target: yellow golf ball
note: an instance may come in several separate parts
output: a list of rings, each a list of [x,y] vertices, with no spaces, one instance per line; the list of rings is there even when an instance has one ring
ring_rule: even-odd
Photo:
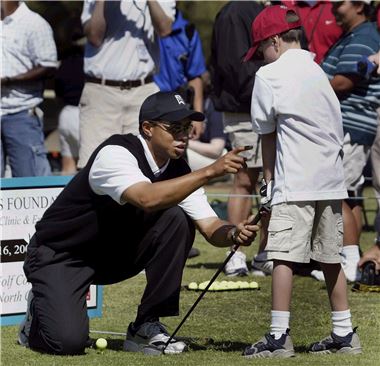
[[[96,345],[97,349],[102,350],[104,350],[107,346],[107,340],[103,338],[99,338],[98,340],[97,338]]]

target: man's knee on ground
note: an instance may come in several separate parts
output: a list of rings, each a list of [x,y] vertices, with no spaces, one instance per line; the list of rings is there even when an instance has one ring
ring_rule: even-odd
[[[81,332],[77,331],[75,332],[62,332],[57,339],[57,346],[58,344],[57,354],[66,355],[70,355],[83,354],[88,340],[88,332]]]
[[[76,355],[83,354],[88,341],[88,332],[86,331],[72,328],[70,329],[62,329],[55,332],[53,336],[43,336],[43,345],[40,341],[34,342],[32,338],[29,339],[29,344],[32,349],[40,350],[49,353],[59,355]]]

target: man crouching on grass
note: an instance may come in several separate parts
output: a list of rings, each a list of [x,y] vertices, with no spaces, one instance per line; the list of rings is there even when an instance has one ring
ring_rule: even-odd
[[[236,148],[220,158],[213,164],[193,173],[182,157],[186,148],[192,121],[204,121],[204,115],[187,108],[179,94],[159,92],[148,97],[142,104],[139,119],[140,135],[113,135],[99,146],[93,153],[88,163],[69,183],[36,225],[36,232],[30,241],[24,267],[28,281],[32,284],[26,317],[20,328],[19,343],[32,349],[55,354],[66,355],[83,353],[89,338],[89,322],[86,306],[86,295],[91,284],[113,284],[135,276],[145,268],[147,283],[134,323],[129,324],[124,350],[131,352],[148,352],[153,348],[161,350],[170,337],[160,321],[159,317],[179,315],[179,297],[183,269],[194,239],[196,227],[213,246],[228,247],[233,244],[248,245],[254,240],[258,227],[250,225],[245,221],[236,226],[219,219],[208,203],[202,186],[214,178],[231,173],[236,173],[245,166],[244,159],[238,155],[245,147]],[[187,348],[184,342],[173,339],[164,353],[181,353]]]

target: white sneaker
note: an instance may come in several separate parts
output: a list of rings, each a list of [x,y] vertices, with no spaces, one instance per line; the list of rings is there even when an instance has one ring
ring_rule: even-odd
[[[356,259],[357,258],[346,258],[343,256],[341,256],[341,264],[346,277],[347,281],[352,282],[359,281],[361,276],[358,266],[358,263],[360,258]]]
[[[325,281],[325,277],[324,276],[323,271],[319,270],[312,270],[310,274],[311,276],[312,277],[318,281],[324,282]]]
[[[265,252],[258,254],[253,258],[251,263],[252,269],[252,271],[251,271],[253,275],[262,277],[267,275],[271,275],[273,271],[273,261],[267,259],[267,256]]]
[[[246,255],[242,252],[240,251],[236,251],[235,253],[227,263],[224,269],[224,271],[225,275],[231,277],[236,276],[240,276],[240,277],[249,275],[248,274],[248,268],[246,262]],[[230,253],[231,252],[227,252],[227,257]]]
[[[145,354],[156,355],[162,354],[165,346],[170,337],[167,331],[162,323],[157,321],[155,322],[147,322],[143,324],[136,330],[133,327],[133,323],[130,323],[123,349],[127,352],[141,352]],[[181,353],[187,349],[186,344],[173,338],[164,351],[165,354],[176,354]]]

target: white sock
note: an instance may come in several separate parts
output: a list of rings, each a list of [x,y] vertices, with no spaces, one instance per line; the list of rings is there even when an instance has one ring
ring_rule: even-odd
[[[353,260],[358,261],[360,260],[359,245],[348,245],[342,247],[341,255],[348,260]]]
[[[333,311],[332,310],[331,315],[333,326],[333,333],[337,335],[342,337],[353,331],[351,319],[351,314],[349,308],[348,310],[342,311]]]
[[[274,335],[275,339],[279,339],[286,331],[289,327],[290,313],[289,311],[278,311],[272,310],[271,313],[271,318],[270,335]]]

